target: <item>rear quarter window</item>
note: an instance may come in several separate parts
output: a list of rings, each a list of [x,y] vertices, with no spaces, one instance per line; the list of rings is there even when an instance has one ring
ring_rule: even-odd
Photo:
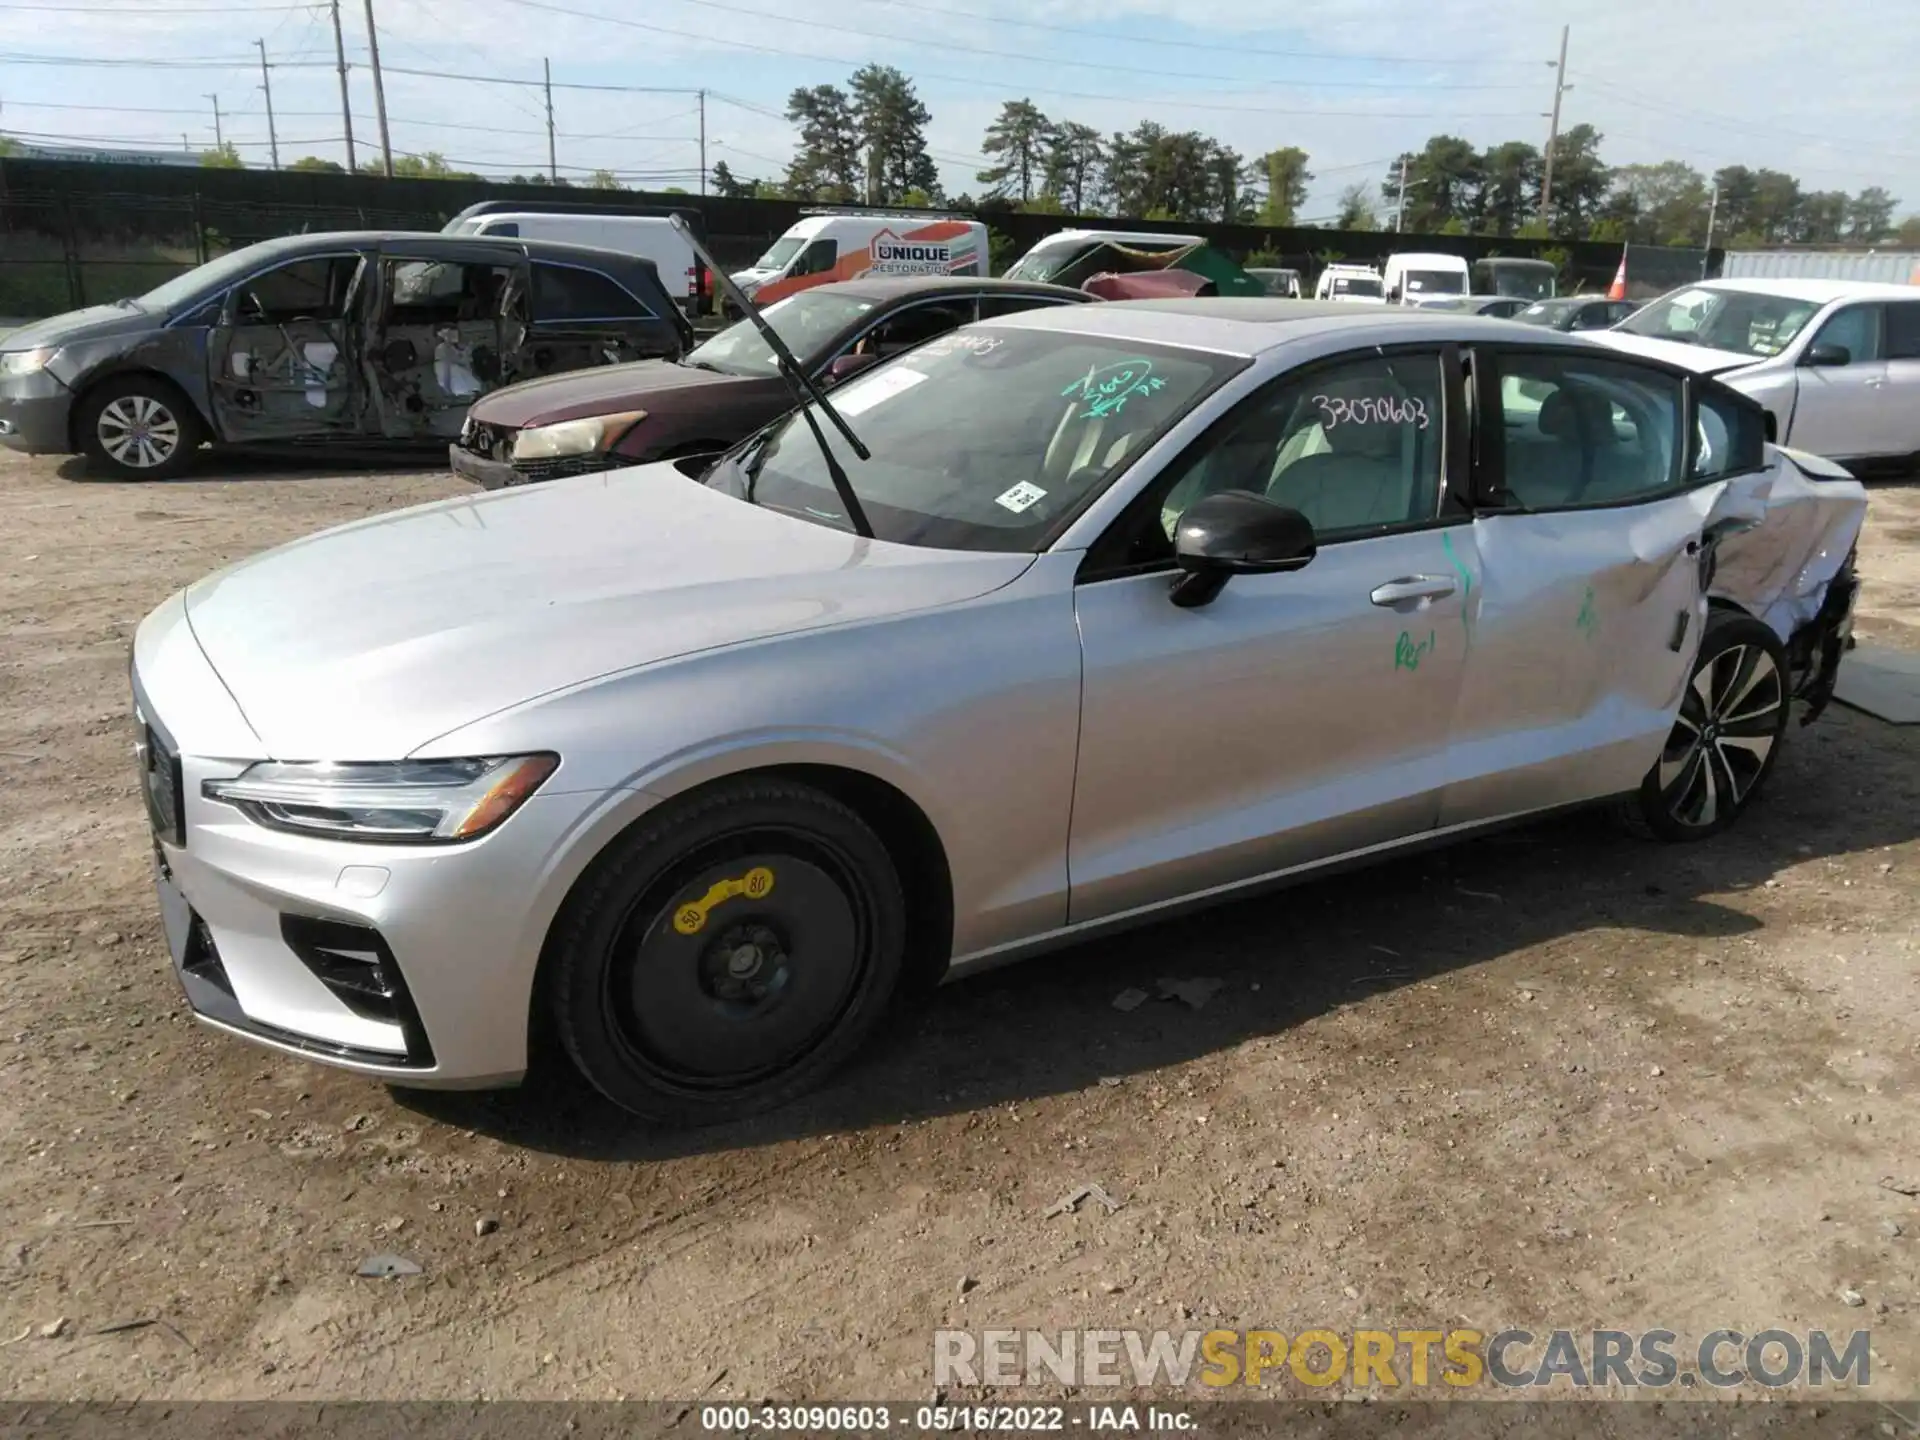
[[[601,272],[574,266],[537,262],[532,267],[533,316],[536,321],[598,321],[654,318],[654,312],[618,282]]]

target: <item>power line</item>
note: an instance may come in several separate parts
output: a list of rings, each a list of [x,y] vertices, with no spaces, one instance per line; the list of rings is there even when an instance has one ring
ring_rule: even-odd
[[[293,4],[194,6],[173,7],[152,5],[142,5],[136,8],[89,5],[14,3],[10,0],[0,0],[0,10],[13,11],[51,12],[65,14],[106,14],[139,18],[149,15],[171,15],[292,12],[310,9],[309,5]]]

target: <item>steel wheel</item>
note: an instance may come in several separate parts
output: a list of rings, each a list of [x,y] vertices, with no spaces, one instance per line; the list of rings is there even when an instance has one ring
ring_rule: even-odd
[[[116,462],[131,469],[150,470],[165,466],[178,452],[181,439],[181,424],[167,405],[149,395],[131,394],[112,399],[100,412],[94,425],[102,449]]]
[[[1717,610],[1710,616],[1698,658],[1665,743],[1632,806],[1642,826],[1667,839],[1698,839],[1719,832],[1743,812],[1770,772],[1783,739],[1791,698],[1779,641],[1767,626],[1746,616]]]

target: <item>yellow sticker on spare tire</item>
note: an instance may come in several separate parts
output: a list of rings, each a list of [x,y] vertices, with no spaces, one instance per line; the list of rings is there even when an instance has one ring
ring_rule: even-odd
[[[771,892],[775,879],[773,871],[766,867],[754,867],[738,878],[720,880],[714,883],[700,899],[681,905],[675,912],[673,923],[675,930],[684,935],[697,934],[706,926],[709,913],[727,900],[740,896],[759,899]]]

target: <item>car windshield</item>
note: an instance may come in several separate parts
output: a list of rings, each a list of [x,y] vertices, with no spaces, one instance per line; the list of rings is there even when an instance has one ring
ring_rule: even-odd
[[[945,335],[836,389],[831,401],[872,454],[860,461],[816,407],[811,407],[879,539],[931,548],[1032,553],[1199,399],[1248,362],[1240,357],[1051,331],[981,325]],[[837,528],[852,529],[804,412],[795,412],[740,447],[708,474],[707,483],[734,496]]]
[[[1405,287],[1408,292],[1426,295],[1443,294],[1464,294],[1466,290],[1465,277],[1457,272],[1432,270],[1410,270],[1405,273]]]
[[[1821,307],[1812,301],[1751,291],[1689,287],[1651,302],[1616,327],[1626,333],[1766,358],[1785,348]]]
[[[284,246],[271,242],[263,242],[233,251],[186,272],[135,298],[131,303],[156,312],[169,311],[180,305],[218,292],[234,282],[278,260],[294,258]]]
[[[1494,295],[1533,300],[1551,298],[1555,291],[1556,270],[1549,264],[1516,264],[1486,265],[1476,273],[1476,283],[1492,282],[1485,287]]]
[[[806,243],[805,238],[786,235],[778,239],[755,263],[753,269],[776,270],[783,268]]]
[[[1040,282],[1047,281],[1086,247],[1087,242],[1079,239],[1044,242],[1028,252],[1007,271],[1004,278]]]
[[[1330,289],[1333,295],[1351,295],[1363,297],[1380,297],[1383,293],[1382,283],[1378,278],[1370,276],[1349,276],[1341,275],[1332,277]]]
[[[764,309],[763,316],[802,363],[810,365],[822,347],[850,323],[875,308],[875,301],[815,289],[792,295]],[[712,337],[687,355],[683,363],[737,375],[777,376],[778,363],[766,340],[750,319],[743,319]]]

